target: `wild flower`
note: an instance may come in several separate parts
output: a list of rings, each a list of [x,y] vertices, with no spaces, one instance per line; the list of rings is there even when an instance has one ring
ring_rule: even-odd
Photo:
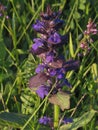
[[[63,36],[58,32],[60,28],[62,28],[64,21],[60,19],[61,11],[55,12],[53,12],[50,8],[50,6],[48,6],[46,12],[42,12],[40,16],[41,16],[41,18],[40,20],[36,20],[36,22],[37,23],[33,24],[33,29],[41,35],[37,38],[34,38],[33,43],[31,50],[31,53],[36,55],[41,59],[42,63],[40,63],[37,67],[35,71],[36,73],[36,75],[30,78],[29,83],[29,87],[38,94],[38,96],[42,99],[46,97],[53,86],[55,83],[55,86],[50,94],[50,97],[55,94],[61,91],[62,94],[62,92],[64,93],[62,89],[63,89],[63,86],[66,86],[71,87],[71,85],[67,79],[66,80],[65,76],[68,71],[75,70],[79,67],[79,62],[72,59],[71,59],[67,61],[65,60],[64,56],[61,55],[58,50],[62,47],[62,46],[67,44],[67,37],[68,36],[64,35]],[[40,119],[40,123],[47,124],[49,120],[47,120],[49,119],[45,117]]]
[[[87,28],[84,32],[84,34],[89,36],[92,35],[96,35],[98,31],[96,28],[96,24],[93,22],[91,18],[90,18],[87,25]]]
[[[67,118],[65,117],[62,121],[62,123],[66,124],[74,122],[73,121],[73,119],[71,118]]]
[[[48,125],[52,126],[53,122],[52,124],[53,120],[53,119],[47,116],[44,116],[39,119],[39,123],[44,125]],[[62,124],[66,124],[74,122],[73,121],[73,119],[72,118],[68,118],[64,117],[63,121],[62,119],[61,122]],[[59,121],[59,123],[60,123],[60,122]]]
[[[41,124],[48,125],[52,122],[50,117],[44,116],[45,117],[41,117],[39,120],[40,125]]]
[[[90,51],[91,49],[90,44],[94,43],[93,42],[92,36],[97,34],[98,32],[97,27],[96,29],[96,24],[93,22],[91,18],[90,18],[87,25],[87,28],[84,32],[84,36],[80,43],[80,47],[83,51],[83,55],[87,55]]]

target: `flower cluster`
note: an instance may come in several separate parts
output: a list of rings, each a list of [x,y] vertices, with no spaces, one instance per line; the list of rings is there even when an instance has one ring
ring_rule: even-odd
[[[45,125],[49,125],[51,128],[53,124],[52,121],[53,123],[52,118],[45,116],[44,116],[39,119],[39,123]],[[72,118],[68,118],[64,117],[64,119],[60,121],[60,123],[65,124],[72,123],[73,121],[73,119]]]
[[[96,35],[98,31],[96,28],[96,24],[93,22],[91,18],[90,18],[87,25],[87,30],[84,31],[84,34],[89,36],[92,35]]]
[[[90,47],[90,43],[93,43],[93,39],[91,37],[92,35],[96,35],[98,32],[97,28],[96,30],[96,25],[90,18],[87,25],[87,28],[84,32],[84,37],[82,41],[80,43],[80,47],[83,51],[83,55],[85,55],[89,53],[91,49]]]
[[[36,20],[36,22],[37,23],[33,24],[33,29],[41,35],[37,38],[34,38],[33,40],[33,44],[31,50],[31,52],[41,58],[42,62],[43,63],[39,64],[35,71],[36,73],[36,75],[32,77],[31,78],[29,81],[29,87],[39,95],[39,97],[43,99],[48,94],[52,87],[54,83],[56,84],[51,94],[54,94],[61,90],[63,86],[67,85],[65,86],[71,87],[70,83],[68,81],[65,77],[65,75],[68,71],[77,69],[79,65],[78,61],[77,61],[70,59],[69,61],[65,61],[64,57],[60,54],[59,53],[59,48],[63,45],[67,43],[67,36],[65,35],[62,36],[62,35],[58,33],[59,29],[63,27],[63,25],[64,21],[59,18],[62,11],[54,12],[50,9],[50,6],[48,6],[46,11],[45,13],[43,12],[40,14],[41,18],[41,20]]]
[[[41,124],[48,125],[52,123],[52,121],[50,117],[44,116],[45,117],[41,117],[39,120],[40,125]]]

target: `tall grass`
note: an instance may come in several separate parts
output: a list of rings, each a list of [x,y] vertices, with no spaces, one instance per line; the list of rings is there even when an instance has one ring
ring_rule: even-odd
[[[98,109],[98,34],[93,37],[94,42],[91,46],[91,50],[89,54],[83,57],[82,59],[78,57],[80,41],[83,35],[83,32],[86,28],[87,23],[89,18],[92,18],[97,25],[98,23],[98,2],[95,0],[70,0],[72,1],[64,0],[58,0],[60,1],[55,0],[51,1],[47,0],[40,0],[42,1],[36,0],[1,0],[0,2],[7,7],[2,17],[0,17],[0,130],[15,130],[18,128],[32,130],[38,130],[50,129],[50,128],[42,126],[38,123],[38,119],[45,114],[53,118],[52,105],[48,103],[47,98],[42,101],[40,99],[35,93],[30,91],[28,87],[28,81],[31,76],[35,74],[35,69],[39,62],[41,61],[30,53],[30,48],[32,44],[32,39],[37,35],[32,28],[32,24],[38,19],[41,11],[45,10],[47,4],[50,4],[53,10],[57,11],[58,9],[62,9],[62,19],[64,19],[65,23],[64,27],[60,33],[68,35],[68,42],[67,46],[62,49],[64,49],[63,53],[66,59],[67,60],[72,58],[80,60],[80,66],[78,72],[68,72],[66,76],[72,85],[71,94],[72,92],[71,98],[71,102],[70,109],[66,111],[61,111],[62,117],[65,115],[68,117],[76,118],[79,122],[80,117],[86,112],[88,112],[92,110],[97,111],[95,115],[91,112],[88,118],[92,119],[87,121],[87,115],[83,117],[88,123],[81,125],[81,122],[78,123],[81,130],[98,130],[98,113],[97,115]],[[7,14],[9,17],[8,19],[6,18]]]

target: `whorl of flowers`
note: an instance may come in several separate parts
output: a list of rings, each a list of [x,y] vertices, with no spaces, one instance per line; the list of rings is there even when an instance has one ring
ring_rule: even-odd
[[[51,95],[57,93],[57,92],[62,90],[63,86],[67,85],[65,86],[71,87],[70,83],[68,81],[65,77],[65,75],[68,71],[77,69],[79,65],[78,61],[73,60],[65,61],[64,57],[60,54],[59,53],[59,48],[63,46],[61,45],[66,45],[67,41],[67,39],[66,35],[63,35],[63,36],[58,32],[60,28],[62,28],[64,21],[59,18],[61,14],[61,11],[55,12],[53,12],[50,8],[50,6],[48,6],[46,12],[44,13],[43,11],[40,15],[41,19],[40,20],[36,20],[36,22],[37,23],[33,24],[33,29],[41,35],[37,38],[34,38],[33,40],[33,44],[31,50],[32,54],[37,55],[40,59],[41,57],[42,62],[43,63],[39,64],[35,71],[36,73],[36,75],[32,77],[31,78],[29,81],[29,87],[39,95],[39,97],[43,99],[48,94],[52,87],[54,83],[56,83],[55,87],[51,93]]]

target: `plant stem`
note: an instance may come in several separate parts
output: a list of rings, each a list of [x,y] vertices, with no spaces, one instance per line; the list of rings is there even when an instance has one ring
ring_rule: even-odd
[[[58,128],[59,122],[59,117],[60,109],[58,105],[54,105],[54,128]]]

